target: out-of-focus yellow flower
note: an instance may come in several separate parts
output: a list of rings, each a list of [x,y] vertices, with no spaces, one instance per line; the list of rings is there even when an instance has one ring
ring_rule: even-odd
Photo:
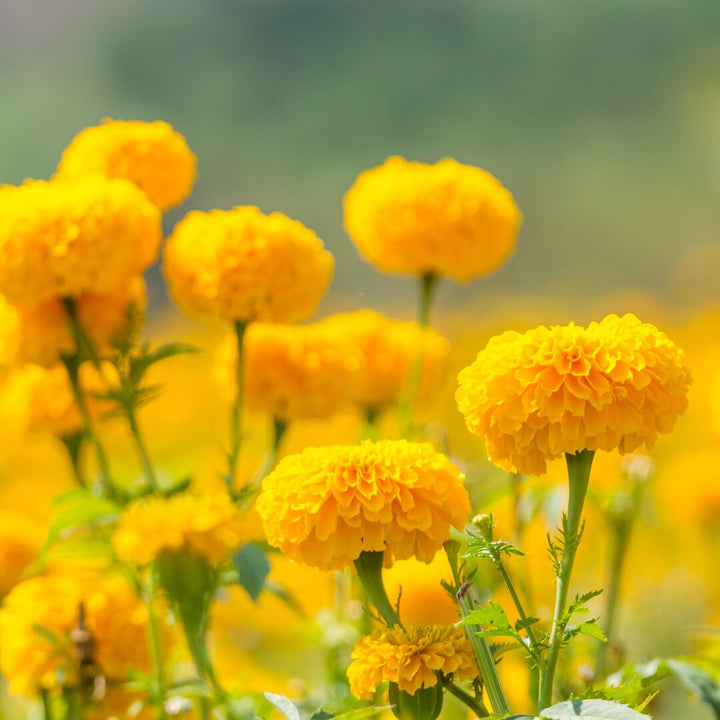
[[[418,393],[419,400],[426,400],[436,393],[445,373],[450,349],[448,341],[432,329],[422,329],[417,323],[386,318],[374,311],[367,309],[355,312],[338,314],[326,318],[319,323],[340,341],[350,342],[359,352],[360,361],[353,382],[354,399],[362,408],[379,409],[395,404],[399,401],[413,365],[421,357],[421,378]]]
[[[134,705],[142,701],[147,702],[147,697],[140,692],[129,690],[122,686],[111,686],[106,689],[105,695],[98,701],[84,708],[83,720],[153,720],[157,715],[157,710],[147,703],[138,712]]]
[[[241,206],[228,211],[190,212],[175,228],[165,247],[164,256],[164,271],[172,295],[181,307],[189,312],[230,321],[294,322],[306,318],[314,312],[332,277],[334,261],[317,236],[301,223],[277,212],[265,216],[257,207]]]
[[[353,379],[360,362],[359,352],[353,345],[330,332],[319,323],[300,326],[277,325],[266,323],[253,323],[247,330],[243,347],[244,365],[244,404],[251,411],[269,413],[285,421],[307,418],[328,418],[351,404]],[[230,402],[236,394],[237,340],[233,334],[226,337],[218,347],[214,371],[221,393]]]
[[[247,537],[237,509],[227,494],[218,492],[204,495],[184,493],[167,498],[155,497],[140,500],[127,507],[121,516],[113,538],[118,558],[140,565],[148,564],[162,551],[188,552],[202,557],[211,563],[218,564],[226,561]]]
[[[76,349],[67,313],[61,301],[57,298],[45,301],[37,305],[17,307],[10,304],[0,296],[0,364],[7,365],[37,364],[48,368],[58,364],[61,354],[73,354]],[[76,300],[79,323],[99,354],[106,353],[114,341],[120,337],[131,336],[138,330],[146,305],[146,289],[144,280],[136,275],[120,288],[108,293],[84,292]]]
[[[23,572],[35,558],[45,538],[45,531],[36,521],[24,514],[0,509],[0,598],[7,594],[20,578]]]
[[[400,157],[391,157],[384,164],[361,173],[346,195],[344,201],[346,230],[364,258],[384,271],[419,275],[434,274],[464,281],[495,271],[513,253],[521,215],[509,191],[492,175],[478,168],[461,164],[452,159],[445,159],[433,165],[408,161]]]
[[[265,480],[256,507],[262,517],[268,541],[294,559],[322,569],[339,568],[352,563],[364,551],[385,551],[385,564],[389,566],[394,559],[404,559],[413,556],[428,563],[449,536],[450,526],[463,527],[470,510],[469,498],[463,484],[465,476],[445,456],[435,451],[430,444],[387,440],[374,443],[368,440],[356,446],[309,447],[297,454],[284,458]]]
[[[6,597],[0,612],[0,633],[4,649],[0,657],[0,668],[14,693],[33,696],[40,688],[53,689],[63,684],[75,685],[79,678],[76,657],[70,634],[78,622],[79,603],[84,604],[85,624],[95,643],[94,660],[102,674],[109,680],[121,681],[127,678],[129,670],[145,672],[149,669],[148,639],[146,635],[146,609],[125,579],[119,576],[102,576],[93,572],[67,572],[32,578],[17,585]],[[38,632],[38,627],[44,628],[48,632]]]
[[[470,366],[460,372],[456,399],[470,431],[486,439],[488,456],[492,462],[509,471],[537,474],[545,473],[547,460],[585,449],[630,452],[642,445],[652,446],[660,433],[668,433],[687,406],[687,394],[691,379],[682,350],[651,324],[643,323],[631,313],[621,317],[611,315],[584,328],[575,325],[546,327],[542,326],[522,334],[512,331],[492,338]]]
[[[347,673],[352,694],[359,699],[372,699],[378,686],[385,681],[396,683],[400,690],[412,695],[421,689],[435,686],[438,681],[437,672],[447,675],[452,675],[459,680],[471,680],[478,676],[478,671],[471,645],[462,628],[432,625],[428,626],[412,626],[407,632],[399,627],[392,629],[380,628],[370,635],[362,638],[357,642],[352,653],[353,661],[348,668]]]
[[[196,177],[196,158],[189,148],[183,136],[164,121],[144,122],[106,119],[99,125],[86,128],[78,133],[63,153],[58,169],[58,175],[62,177],[76,177],[91,174],[98,174],[108,178],[123,178],[129,180],[141,188],[155,205],[163,211],[179,204],[189,195]]]
[[[140,273],[155,260],[162,235],[159,211],[138,188],[128,181],[120,179],[108,180],[95,175],[68,181],[27,181],[21,186],[3,188],[0,194],[0,292],[14,305],[35,305],[53,298],[77,296],[84,292],[105,293],[112,292]]]

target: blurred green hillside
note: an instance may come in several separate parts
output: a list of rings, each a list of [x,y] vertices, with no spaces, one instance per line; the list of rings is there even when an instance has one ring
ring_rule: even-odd
[[[362,303],[401,302],[415,291],[410,282],[380,275],[360,261],[342,230],[342,196],[358,173],[394,154],[430,162],[447,155],[488,169],[513,191],[525,218],[516,256],[498,275],[468,287],[442,287],[444,303],[504,293],[543,294],[580,302],[629,286],[657,294],[679,306],[718,301],[720,153],[720,3],[715,0],[609,0],[589,2],[574,0],[363,0],[31,0],[25,3],[0,2],[0,181],[16,183],[27,177],[51,174],[62,149],[78,130],[105,117],[167,120],[185,135],[199,157],[200,177],[192,198],[168,218],[169,228],[187,209],[256,204],[266,211],[283,210],[315,229],[338,259],[334,293]]]

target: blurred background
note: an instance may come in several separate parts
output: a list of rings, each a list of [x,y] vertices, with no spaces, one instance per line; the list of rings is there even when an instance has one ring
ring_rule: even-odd
[[[720,180],[720,4],[715,0],[609,0],[587,4],[571,0],[453,1],[351,0],[125,0],[121,3],[98,0],[0,1],[0,183],[51,175],[62,149],[79,130],[106,117],[168,121],[185,135],[199,159],[199,179],[191,199],[167,218],[170,227],[189,209],[255,204],[265,211],[281,210],[313,227],[338,259],[331,303],[404,303],[416,293],[411,281],[380,275],[360,260],[343,232],[341,199],[357,174],[394,154],[431,163],[447,155],[489,170],[511,189],[525,217],[516,255],[500,273],[466,287],[442,286],[439,303],[446,308],[477,297],[482,305],[499,295],[535,295],[581,304],[610,296],[602,311],[626,311],[624,290],[657,297],[677,309],[717,302],[720,247],[717,234]],[[162,304],[164,289],[157,282],[153,300]]]

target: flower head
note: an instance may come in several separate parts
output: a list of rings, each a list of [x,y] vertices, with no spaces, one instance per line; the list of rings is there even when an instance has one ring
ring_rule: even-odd
[[[38,304],[18,307],[10,304],[0,296],[0,365],[12,366],[33,363],[48,368],[57,364],[63,354],[73,354],[77,351],[66,309],[60,299],[54,298]],[[138,330],[146,305],[146,289],[144,280],[140,277],[132,277],[121,287],[106,293],[84,292],[76,298],[78,320],[85,334],[93,344],[99,354],[103,354],[120,338],[131,336]]]
[[[353,346],[339,339],[318,323],[309,325],[294,326],[254,322],[247,330],[243,349],[244,363],[244,404],[251,411],[271,414],[284,421],[309,418],[328,418],[350,404],[352,380],[359,363],[359,354]],[[219,345],[214,370],[218,384],[223,395],[232,400],[236,392],[237,340],[232,333]]]
[[[65,181],[28,181],[20,186],[8,186],[0,190],[0,291],[13,305],[35,305],[51,299],[79,295],[85,292],[103,293],[112,292],[140,273],[155,260],[161,238],[160,212],[139,189],[125,179],[108,180],[94,176]]]
[[[237,509],[229,497],[221,493],[201,495],[183,493],[168,498],[160,497],[139,500],[131,505],[123,512],[113,538],[113,542],[119,558],[140,565],[148,564],[163,551],[186,552],[200,556],[210,563],[219,564],[227,560],[246,538]]]
[[[130,670],[139,671],[149,669],[146,608],[125,579],[119,576],[102,576],[93,572],[74,571],[32,578],[19,584],[8,594],[0,611],[0,635],[3,640],[3,651],[0,657],[0,668],[14,693],[33,696],[40,688],[53,689],[63,684],[71,686],[78,682],[78,667],[73,661],[75,654],[70,633],[77,624],[79,603],[84,605],[85,623],[95,642],[95,660],[103,675],[109,680],[125,680]],[[45,628],[46,632],[38,632],[38,627]]]
[[[196,158],[189,148],[183,136],[164,121],[144,122],[105,119],[102,124],[84,129],[72,141],[63,153],[57,174],[62,177],[77,177],[95,173],[108,178],[124,178],[139,186],[160,210],[165,210],[179,204],[189,195],[196,177]]]
[[[45,535],[44,529],[26,515],[6,510],[0,510],[0,598],[7,594],[20,578],[23,572],[35,558],[43,543]]]
[[[583,450],[618,450],[624,454],[642,446],[651,447],[660,433],[668,433],[687,406],[687,393],[691,380],[683,352],[655,327],[628,314],[622,317],[611,315],[584,328],[576,325],[540,327],[522,334],[511,331],[493,338],[470,366],[460,372],[456,399],[470,431],[486,439],[489,459],[504,469],[536,475],[545,472],[547,460]]]
[[[413,365],[421,356],[421,378],[418,393],[419,399],[426,400],[438,389],[446,370],[450,347],[446,339],[430,328],[422,329],[417,323],[405,321],[388,319],[370,309],[347,313],[343,313],[327,317],[319,323],[339,341],[349,342],[359,353],[359,362],[353,380],[353,400],[363,408],[379,409],[390,406],[399,401]]]
[[[400,690],[412,695],[421,689],[435,686],[438,681],[437,672],[446,675],[452,675],[459,680],[472,680],[479,674],[471,645],[462,628],[431,625],[431,626],[411,626],[408,631],[398,627],[392,629],[380,628],[368,636],[362,637],[356,644],[352,654],[353,661],[348,668],[347,673],[353,695],[360,699],[372,699],[378,686],[387,681],[397,684]]]
[[[299,222],[277,212],[265,216],[257,207],[237,207],[230,211],[190,212],[175,228],[165,247],[164,270],[171,292],[178,304],[189,312],[231,321],[246,321],[293,322],[304,319],[314,312],[332,277],[334,260],[315,234]]]
[[[364,258],[384,271],[419,275],[435,274],[463,281],[495,271],[513,252],[521,218],[512,196],[493,176],[481,169],[445,159],[434,165],[408,161],[400,157],[391,157],[382,165],[362,173],[347,193],[344,201],[346,230]]]
[[[257,509],[263,520],[268,541],[294,559],[322,569],[339,568],[352,563],[364,551],[385,551],[385,563],[414,556],[424,562],[430,562],[436,552],[448,538],[451,526],[462,527],[470,511],[469,497],[463,485],[464,475],[446,457],[434,450],[430,444],[388,440],[375,443],[368,441],[356,446],[309,447],[297,454],[284,458],[273,472],[264,479]]]

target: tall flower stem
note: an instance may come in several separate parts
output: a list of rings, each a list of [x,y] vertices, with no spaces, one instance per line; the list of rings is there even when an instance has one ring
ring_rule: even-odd
[[[363,551],[354,562],[361,583],[368,597],[387,626],[391,628],[397,625],[403,627],[396,610],[389,601],[382,577],[382,572],[384,553],[380,551]]]
[[[262,480],[275,466],[279,455],[280,447],[282,441],[288,428],[288,423],[280,418],[273,416],[272,425],[272,441],[271,446],[264,459],[254,476],[251,484],[255,489],[259,486]]]
[[[540,712],[551,705],[554,679],[559,653],[561,649],[568,619],[566,613],[570,582],[576,554],[581,534],[582,511],[586,495],[594,451],[583,450],[573,454],[566,454],[569,484],[569,498],[567,514],[563,517],[563,543],[562,556],[558,575],[555,606],[547,659],[541,672],[538,703]]]
[[[166,681],[161,636],[158,621],[153,604],[156,593],[156,570],[152,567],[149,576],[149,584],[147,591],[143,593],[148,615],[148,628],[152,663],[155,680],[155,687],[157,716],[158,720],[166,720],[167,716],[164,705],[167,686]]]
[[[129,430],[135,444],[145,477],[150,488],[154,493],[158,493],[160,488],[154,468],[138,425],[136,411],[132,405],[128,405],[125,409],[125,413],[128,423]]]
[[[235,377],[236,388],[231,417],[231,442],[229,456],[228,472],[225,480],[229,493],[233,495],[234,482],[242,441],[242,417],[244,374],[244,338],[249,322],[235,321],[234,328],[237,350],[237,361]]]
[[[483,704],[481,700],[477,700],[470,695],[451,681],[446,681],[442,683],[446,690],[452,694],[462,702],[479,717],[489,717],[489,713],[487,709]]]
[[[412,433],[412,422],[420,386],[422,374],[424,333],[423,335],[418,353],[411,366],[406,389],[397,412],[400,420],[401,436],[406,438]],[[439,277],[431,273],[427,273],[420,277],[420,296],[418,306],[418,322],[423,331],[430,327],[430,317],[436,288]]]
[[[485,638],[478,635],[480,627],[470,625],[465,628],[466,634],[472,646],[494,713],[498,715],[507,715],[511,712],[496,670],[496,666]],[[462,617],[469,615],[475,608],[477,604],[476,590],[470,582],[466,582],[458,591],[456,598]]]
[[[43,711],[43,716],[44,720],[54,720],[52,709],[52,705],[50,697],[49,692],[46,688],[40,688],[40,695],[42,703]]]

